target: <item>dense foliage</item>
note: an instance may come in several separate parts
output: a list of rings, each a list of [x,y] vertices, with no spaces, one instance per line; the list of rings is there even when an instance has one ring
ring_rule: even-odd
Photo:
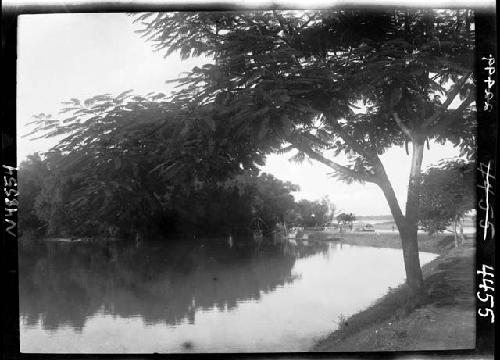
[[[474,208],[475,201],[474,180],[475,173],[474,168],[474,163],[461,160],[446,161],[438,165],[427,170],[422,177],[422,190],[420,200],[421,200],[419,216],[421,226],[426,230],[431,233],[442,231],[453,224],[456,237],[456,229],[458,224],[459,226],[465,215]]]
[[[88,172],[72,169],[71,173],[56,167],[61,159],[52,159],[50,154],[44,161],[37,154],[22,163],[19,174],[20,182],[20,229],[24,232],[63,236],[133,236],[137,234],[153,236],[204,236],[236,234],[249,234],[254,228],[254,224],[257,219],[264,225],[264,230],[271,231],[277,220],[283,220],[286,213],[295,207],[295,201],[291,192],[297,190],[297,186],[279,180],[270,175],[245,172],[216,184],[206,184],[188,188],[176,178],[167,183],[162,178],[154,177],[154,173],[141,179],[139,173],[135,175],[119,171],[114,164],[101,165],[102,172],[96,172],[94,178],[86,178]],[[161,184],[168,188],[160,196],[157,192],[161,191]],[[127,157],[122,155],[122,162],[128,163]]]
[[[20,229],[28,229],[34,233],[41,233],[45,232],[46,223],[42,220],[43,216],[36,211],[35,205],[41,193],[43,184],[49,173],[46,162],[43,162],[39,154],[35,152],[35,154],[28,156],[26,160],[22,162],[18,172],[18,187],[21,194],[19,198],[20,202],[19,209],[18,218]]]
[[[291,223],[293,214],[293,224],[301,226],[316,226],[310,223],[311,209],[316,209],[319,218],[323,218],[325,203],[303,200],[297,203],[292,194],[298,187],[288,182],[281,181],[268,174],[241,170],[237,175],[217,182],[197,183],[188,188],[184,177],[172,178],[168,182],[154,171],[141,179],[140,173],[119,172],[115,163],[100,164],[102,172],[95,172],[93,178],[88,178],[89,173],[81,169],[66,170],[62,166],[67,155],[51,151],[43,161],[37,153],[21,163],[19,175],[20,201],[20,228],[23,233],[54,236],[110,236],[131,237],[136,235],[161,237],[188,236],[206,237],[233,234],[247,235],[258,228],[266,233],[273,231],[276,223],[285,221]],[[126,152],[120,158],[124,164],[133,165]],[[161,184],[167,188],[160,197]]]
[[[292,226],[312,227],[325,226],[331,221],[333,215],[334,207],[330,202],[328,198],[325,198],[320,201],[311,201],[304,199],[298,201],[292,209],[287,213],[286,222]]]

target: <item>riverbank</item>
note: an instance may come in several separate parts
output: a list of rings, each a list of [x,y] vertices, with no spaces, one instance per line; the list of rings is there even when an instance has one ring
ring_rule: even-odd
[[[339,236],[342,238],[342,242],[351,245],[366,246],[384,248],[392,248],[401,249],[401,242],[398,231],[388,233],[366,232],[355,232],[343,233]],[[418,235],[419,251],[436,253],[441,255],[444,254],[454,247],[454,240],[452,236],[441,234],[428,235],[427,233],[419,233]]]
[[[340,240],[345,244],[383,248],[390,248],[401,249],[401,242],[398,231],[381,233],[377,232],[347,232],[343,233],[333,232],[317,232],[309,234],[308,240],[324,241],[328,241],[333,239]],[[429,235],[426,233],[418,233],[418,240],[420,251],[436,253],[442,255],[454,247],[454,241],[453,236],[442,234]]]
[[[474,236],[468,236],[461,247],[453,248],[453,236],[429,236],[425,234],[419,234],[419,242],[420,250],[438,253],[440,256],[422,268],[428,292],[428,296],[424,304],[416,308],[412,308],[408,288],[404,285],[392,290],[367,309],[341,321],[338,329],[325,338],[318,341],[311,350],[324,352],[391,351],[400,351],[458,349],[470,349],[475,347],[475,317],[474,276],[473,270],[475,253]],[[344,236],[343,242],[348,244],[381,247],[401,248],[399,237],[395,234],[363,234],[351,233]]]

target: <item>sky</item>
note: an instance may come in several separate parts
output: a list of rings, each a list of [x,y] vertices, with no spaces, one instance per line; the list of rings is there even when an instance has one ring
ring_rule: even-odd
[[[152,46],[133,31],[138,28],[126,14],[96,14],[75,14],[25,15],[20,16],[18,31],[17,131],[18,163],[31,153],[47,151],[55,142],[44,140],[33,141],[21,137],[31,129],[25,124],[33,120],[32,116],[43,112],[56,115],[61,108],[61,102],[74,98],[84,99],[99,94],[109,93],[116,95],[132,88],[137,94],[145,94],[151,91],[171,92],[173,86],[165,84],[165,80],[176,78],[181,73],[206,62],[206,59],[192,59],[181,61],[178,55],[173,55],[166,59],[160,53],[153,51]],[[385,215],[391,214],[381,190],[374,184],[345,184],[330,177],[331,169],[317,162],[305,162],[298,164],[288,161],[290,154],[278,155],[269,155],[262,171],[269,173],[282,180],[298,184],[301,190],[293,194],[298,199],[318,200],[326,196],[335,204],[336,212],[351,212],[357,215]],[[410,160],[404,149],[395,147],[387,151],[381,158],[402,207],[406,196],[408,176],[410,169]],[[424,154],[423,168],[440,160],[457,156],[458,151],[450,146],[431,144],[431,149]]]

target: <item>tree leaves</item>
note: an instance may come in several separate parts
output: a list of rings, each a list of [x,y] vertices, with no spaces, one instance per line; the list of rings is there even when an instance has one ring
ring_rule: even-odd
[[[463,217],[466,213],[474,208],[474,178],[475,174],[474,167],[474,163],[465,161],[465,160],[444,161],[437,165],[428,169],[422,177],[419,217],[422,226],[430,232],[442,231],[456,219]]]
[[[456,78],[457,69],[473,57],[473,47],[448,29],[456,25],[457,20],[450,11],[429,13],[425,11],[384,11],[374,14],[368,14],[361,11],[313,11],[303,15],[283,11],[238,13],[159,14],[157,20],[144,24],[159,46],[174,52],[171,47],[184,50],[185,56],[192,56],[186,48],[215,55],[217,63],[195,68],[179,81],[178,91],[172,100],[191,110],[215,100],[217,112],[235,123],[237,136],[250,132],[260,141],[266,142],[274,135],[284,142],[292,130],[310,131],[310,125],[319,114],[327,114],[337,119],[349,118],[351,142],[369,143],[365,150],[380,154],[393,145],[403,145],[406,137],[391,118],[386,118],[389,110],[398,112],[405,123],[422,123],[422,117],[433,113],[435,104],[421,100],[429,98],[429,94],[446,91],[441,85]],[[331,146],[345,152],[348,143],[333,141]],[[334,137],[321,130],[317,138],[327,142]],[[357,100],[362,100],[371,106],[355,109]],[[205,39],[208,45],[202,48],[193,39]],[[168,32],[167,38],[154,37]],[[364,113],[364,117],[353,117],[358,112]],[[435,19],[434,23],[428,21],[430,15]]]

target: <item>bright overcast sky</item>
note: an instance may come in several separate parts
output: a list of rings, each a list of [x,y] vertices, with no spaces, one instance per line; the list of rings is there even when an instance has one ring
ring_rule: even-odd
[[[200,59],[192,59],[182,62],[177,55],[165,59],[135,33],[131,18],[123,14],[57,14],[53,15],[24,15],[20,17],[18,43],[18,106],[17,115],[18,137],[18,162],[26,158],[28,154],[45,151],[54,144],[45,140],[31,141],[19,136],[27,132],[26,123],[32,120],[32,115],[43,112],[57,115],[61,102],[73,97],[81,99],[104,93],[118,94],[123,91],[131,89],[140,94],[156,91],[170,92],[171,88],[165,84],[165,80],[174,78],[180,73],[200,64]],[[338,211],[352,212],[357,215],[382,215],[391,214],[381,190],[375,185],[346,184],[335,180],[328,176],[331,170],[318,162],[297,164],[287,161],[289,155],[270,155],[263,171],[270,173],[283,180],[288,180],[300,186],[301,190],[295,194],[297,199],[319,199],[326,195],[334,202]],[[393,148],[381,157],[401,205],[404,206],[409,170],[409,158],[402,148]],[[441,159],[457,156],[458,151],[450,147],[432,144],[431,149],[424,154],[424,167],[437,162]]]

